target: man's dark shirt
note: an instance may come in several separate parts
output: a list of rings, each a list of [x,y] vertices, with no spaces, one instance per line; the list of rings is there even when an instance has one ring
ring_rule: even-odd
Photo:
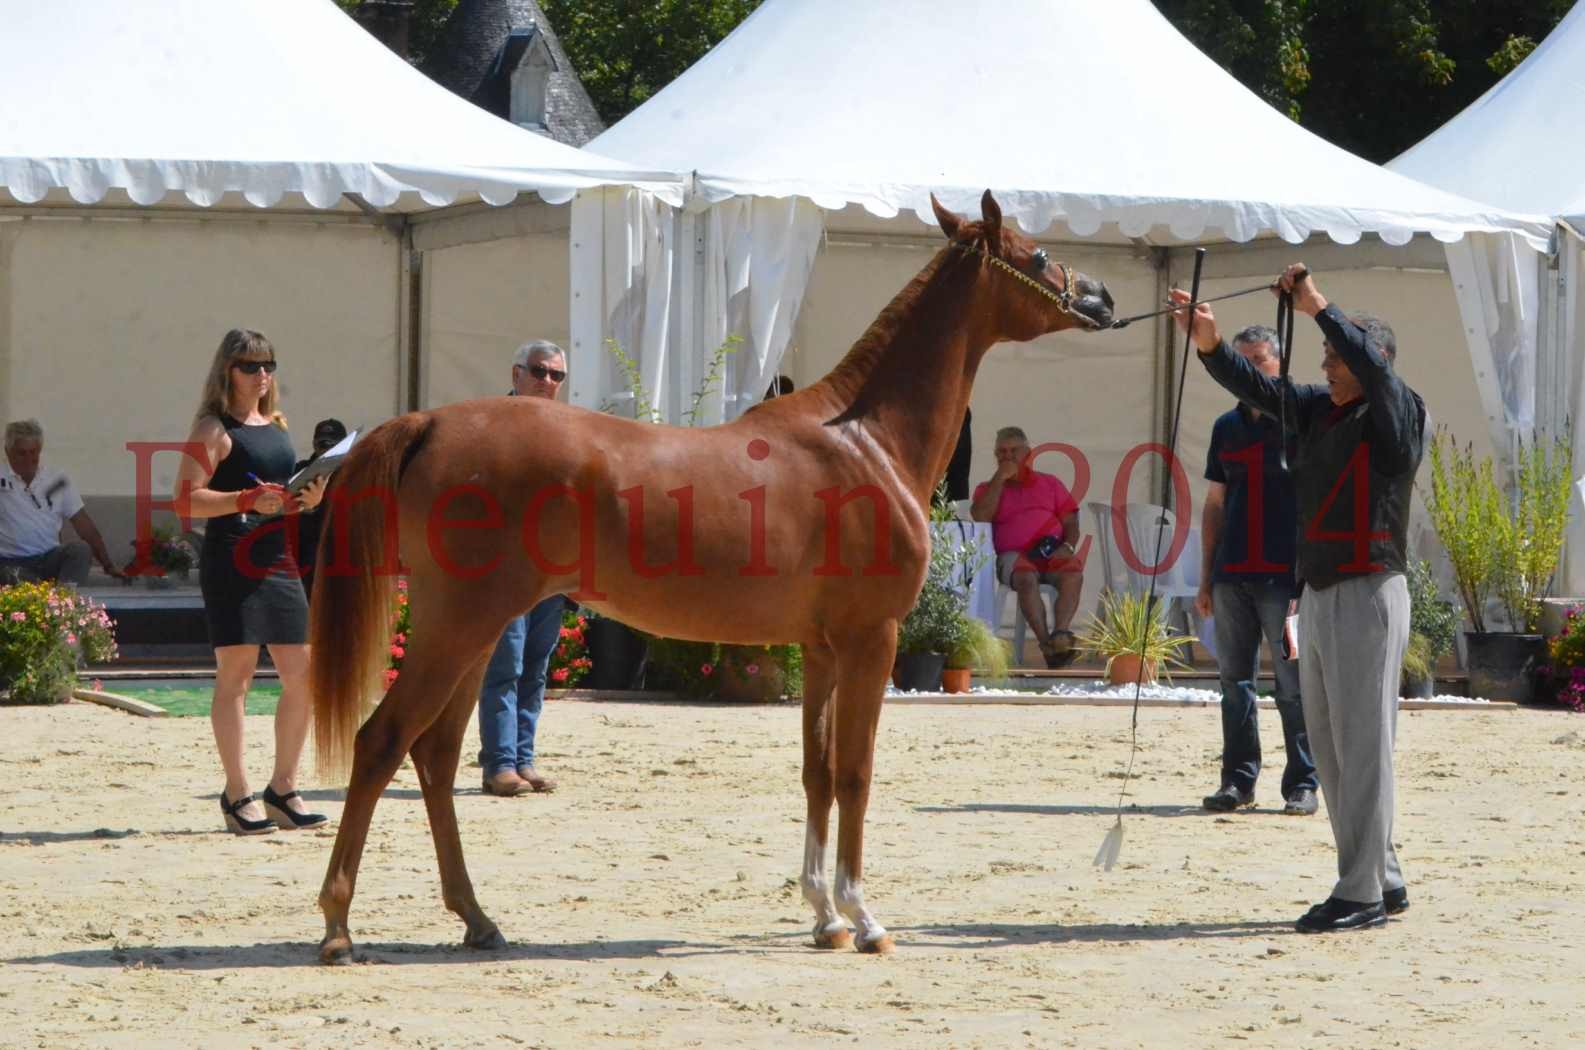
[[[1379,572],[1405,572],[1407,567],[1407,527],[1413,480],[1423,452],[1427,413],[1422,399],[1398,377],[1388,358],[1368,345],[1365,331],[1348,320],[1336,305],[1330,305],[1315,318],[1326,339],[1364,388],[1364,397],[1352,406],[1334,406],[1326,385],[1298,385],[1264,376],[1224,342],[1201,359],[1210,374],[1243,402],[1276,417],[1285,402],[1287,426],[1297,437],[1297,457],[1293,462],[1298,511],[1298,579],[1307,586],[1325,588],[1347,578]]]
[[[1241,404],[1218,418],[1213,427],[1204,478],[1226,486],[1221,529],[1213,557],[1213,582],[1276,583],[1293,589],[1297,529],[1296,500],[1293,476],[1279,467],[1278,421]],[[1262,468],[1252,485],[1250,470],[1257,447]],[[1290,464],[1296,457],[1296,443],[1290,435],[1287,445]],[[1258,542],[1251,546],[1251,528],[1260,530],[1253,536]]]

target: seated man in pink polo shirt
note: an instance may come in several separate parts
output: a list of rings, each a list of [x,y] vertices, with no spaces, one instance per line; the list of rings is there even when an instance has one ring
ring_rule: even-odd
[[[1048,668],[1061,668],[1073,662],[1078,653],[1069,627],[1077,610],[1083,585],[1082,566],[1074,556],[1079,536],[1078,505],[1058,478],[1031,469],[1030,447],[1023,429],[1011,425],[997,431],[994,454],[998,465],[992,479],[975,487],[970,513],[974,520],[991,522],[998,581],[1009,584],[1018,594],[1021,612],[1034,632]],[[1057,590],[1049,631],[1039,584],[1054,584]]]

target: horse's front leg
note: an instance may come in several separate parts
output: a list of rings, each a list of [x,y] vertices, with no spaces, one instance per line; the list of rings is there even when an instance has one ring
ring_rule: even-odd
[[[486,916],[477,901],[465,864],[455,810],[453,790],[462,742],[476,705],[487,658],[480,660],[459,682],[445,710],[414,744],[411,752],[422,790],[438,860],[444,904],[462,919],[466,927],[463,943],[470,948],[490,950],[506,947],[506,942],[495,923]]]
[[[838,678],[834,707],[835,791],[839,814],[835,896],[838,909],[857,929],[857,948],[864,952],[889,953],[894,949],[893,939],[866,908],[862,890],[864,823],[873,769],[875,737],[886,684],[895,658],[897,621],[890,620],[866,630],[851,632],[838,643],[836,667]]]
[[[831,699],[835,678],[835,656],[830,646],[806,644],[803,648],[804,680],[803,715],[803,780],[807,802],[807,820],[804,858],[800,881],[804,898],[815,911],[813,940],[816,947],[832,949],[849,947],[852,942],[852,931],[836,909],[825,872],[825,857],[830,811],[834,798],[835,763]]]

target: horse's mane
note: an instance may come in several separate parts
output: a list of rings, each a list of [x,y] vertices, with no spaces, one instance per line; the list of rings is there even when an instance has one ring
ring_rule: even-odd
[[[932,285],[961,271],[944,272],[948,257],[961,255],[949,244],[940,251],[889,303],[833,369],[821,382],[829,386],[846,407],[826,424],[839,424],[863,416],[872,401],[872,387],[882,358],[896,343],[904,327],[920,320],[919,303],[933,293]]]

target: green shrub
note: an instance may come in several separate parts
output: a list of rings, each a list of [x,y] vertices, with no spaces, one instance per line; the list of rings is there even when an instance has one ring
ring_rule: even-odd
[[[103,663],[116,656],[113,625],[103,606],[71,589],[54,583],[40,582],[0,587],[0,688],[9,689],[9,703],[55,703],[70,697],[80,659]]]

